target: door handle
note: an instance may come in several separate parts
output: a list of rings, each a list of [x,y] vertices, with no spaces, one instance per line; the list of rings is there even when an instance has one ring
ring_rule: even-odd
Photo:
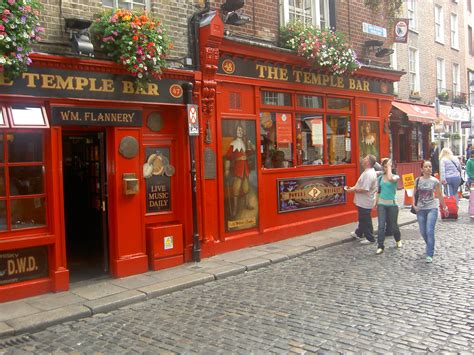
[[[105,201],[102,201],[102,211],[105,212],[106,212],[106,205]]]

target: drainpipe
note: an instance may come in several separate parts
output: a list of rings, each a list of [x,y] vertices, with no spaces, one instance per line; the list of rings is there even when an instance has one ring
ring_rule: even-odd
[[[197,207],[197,173],[196,169],[195,148],[195,136],[189,136],[189,144],[190,162],[191,164],[190,169],[192,193],[192,201],[193,223],[193,244],[192,255],[193,261],[197,262],[201,262],[201,246],[199,236],[198,220]],[[185,104],[193,104],[193,84],[189,82],[183,85],[185,97]]]
[[[199,25],[202,15],[210,11],[210,1],[206,0],[205,5],[203,9],[194,13],[190,19],[188,27],[189,28],[188,35],[188,44],[190,49],[192,53],[191,53],[193,60],[195,70],[200,70],[200,63],[199,46],[200,48],[199,39]]]

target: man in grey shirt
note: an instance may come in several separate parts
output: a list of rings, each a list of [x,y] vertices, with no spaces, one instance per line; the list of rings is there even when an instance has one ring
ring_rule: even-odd
[[[371,215],[371,211],[375,204],[375,199],[377,191],[377,174],[374,168],[376,161],[375,155],[368,155],[363,159],[362,164],[365,170],[364,171],[359,178],[355,186],[351,187],[346,187],[346,191],[355,193],[354,202],[358,209],[358,226],[355,232],[350,233],[355,239],[361,239],[364,235],[366,239],[361,241],[362,244],[375,243],[375,238],[373,234],[373,228]]]

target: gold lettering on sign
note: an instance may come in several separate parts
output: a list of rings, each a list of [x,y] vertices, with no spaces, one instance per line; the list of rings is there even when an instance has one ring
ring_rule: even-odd
[[[0,73],[0,86],[11,86],[13,85],[13,81],[10,80],[5,77],[4,77],[3,73]]]
[[[258,75],[259,78],[262,78],[274,80],[288,81],[288,69],[280,67],[270,66],[260,64],[256,64],[256,68],[259,74]]]
[[[169,198],[170,196],[166,185],[160,184],[162,185],[157,185],[151,186],[150,192],[148,193],[149,207],[168,207],[169,202]]]
[[[159,92],[158,85],[153,83],[148,83],[146,88],[141,88],[135,87],[134,83],[130,81],[123,81],[122,84],[122,92],[125,94],[139,94],[153,96],[159,96]]]
[[[32,88],[36,88],[36,81],[39,80],[40,76],[39,74],[27,73],[23,73],[21,77],[27,80],[27,87]]]
[[[62,111],[60,112],[61,120],[64,121],[68,121],[72,120],[76,121],[80,121],[79,114],[78,112],[68,111]]]

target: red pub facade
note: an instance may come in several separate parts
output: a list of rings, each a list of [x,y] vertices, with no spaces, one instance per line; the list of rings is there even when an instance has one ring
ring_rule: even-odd
[[[351,197],[345,194],[343,186],[354,184],[360,172],[360,158],[368,153],[383,157],[389,155],[388,119],[393,97],[393,82],[398,81],[402,73],[383,68],[364,66],[351,76],[335,76],[313,70],[310,64],[290,51],[253,45],[247,42],[225,37],[223,21],[216,15],[200,31],[201,71],[166,70],[161,81],[150,84],[145,91],[136,91],[131,78],[119,66],[103,61],[36,54],[30,71],[13,82],[0,78],[1,125],[0,180],[0,302],[51,292],[65,291],[73,281],[105,274],[122,277],[168,267],[229,251],[288,238],[356,220],[356,212]],[[189,138],[189,128],[198,119],[198,137]]]

